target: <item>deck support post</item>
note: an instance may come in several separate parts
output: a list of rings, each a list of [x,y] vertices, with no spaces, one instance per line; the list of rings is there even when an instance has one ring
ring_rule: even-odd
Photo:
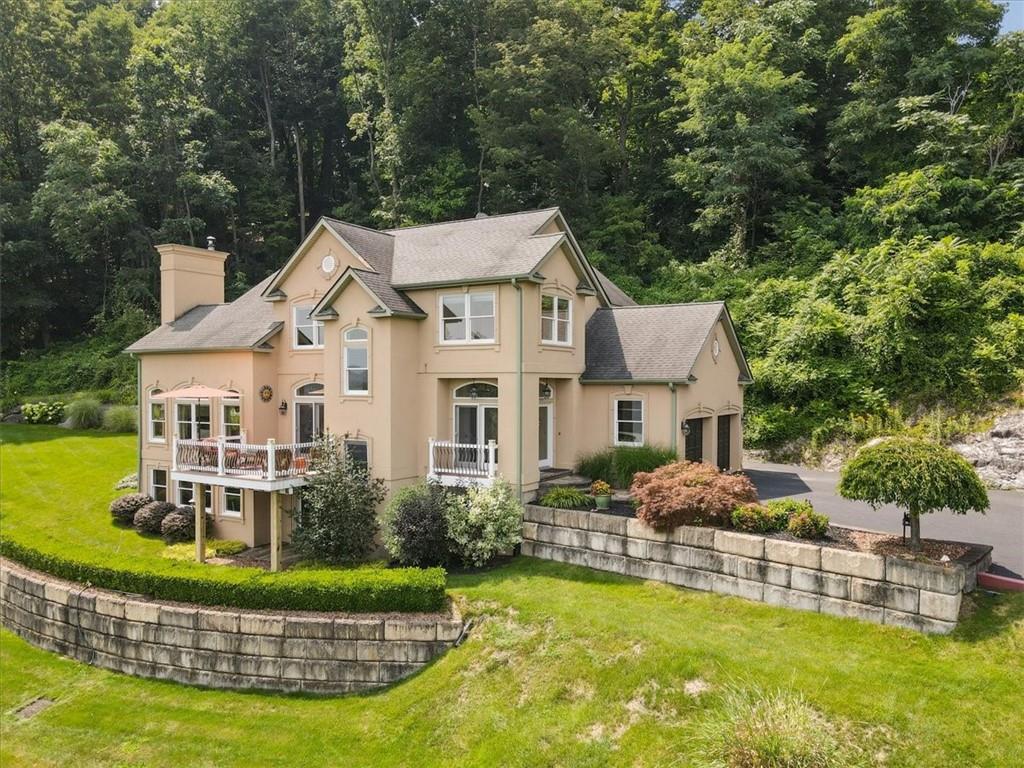
[[[270,557],[271,565],[270,569],[272,573],[280,571],[281,544],[281,515],[279,495],[278,491],[271,491],[270,496],[270,526],[271,550]]]
[[[193,502],[195,518],[195,553],[197,562],[204,563],[206,560],[206,527],[205,504],[205,485],[201,483],[194,483]]]

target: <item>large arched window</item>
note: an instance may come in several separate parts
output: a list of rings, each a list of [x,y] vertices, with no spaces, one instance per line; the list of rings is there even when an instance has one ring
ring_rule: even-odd
[[[295,389],[295,441],[301,443],[311,442],[322,435],[324,430],[324,387],[322,383],[312,382],[300,386]]]
[[[369,333],[365,328],[355,327],[344,332],[343,370],[344,392],[349,395],[369,395]]]

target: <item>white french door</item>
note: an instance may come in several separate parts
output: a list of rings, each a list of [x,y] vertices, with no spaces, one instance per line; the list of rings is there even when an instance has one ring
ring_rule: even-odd
[[[553,466],[554,452],[554,404],[540,404],[539,409],[538,435],[539,441],[538,448],[539,468],[549,468]]]
[[[479,450],[469,449],[457,449],[457,462],[466,465],[477,465],[487,457],[484,448],[491,439],[497,442],[498,432],[498,410],[496,405],[470,404],[455,404],[454,409],[454,442],[463,445],[480,446]]]

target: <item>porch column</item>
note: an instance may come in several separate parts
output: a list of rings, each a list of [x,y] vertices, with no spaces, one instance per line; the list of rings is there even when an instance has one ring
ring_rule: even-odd
[[[270,521],[271,571],[276,572],[280,570],[281,541],[281,514],[279,498],[279,493],[276,491],[271,491],[270,496]]]
[[[194,483],[193,503],[195,514],[195,554],[197,562],[202,563],[206,561],[206,528],[205,505],[205,486],[200,483]]]

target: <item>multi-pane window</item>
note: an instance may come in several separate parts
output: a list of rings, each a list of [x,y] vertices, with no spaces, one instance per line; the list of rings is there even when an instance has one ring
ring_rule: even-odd
[[[353,328],[346,331],[344,335],[344,390],[346,394],[369,394],[369,367],[368,362],[369,348],[368,344],[369,338],[368,330],[361,328]]]
[[[315,381],[298,387],[295,391],[295,433],[296,441],[301,443],[312,442],[323,434],[324,426],[324,385]]]
[[[242,489],[233,487],[225,487],[223,490],[223,503],[221,513],[221,517],[227,517],[238,518],[242,517]]]
[[[190,482],[177,482],[177,502],[179,505],[192,506],[194,497],[194,485]],[[206,512],[212,512],[212,488],[207,484],[204,488],[204,508]]]
[[[241,418],[240,403],[237,401],[225,400],[222,405],[222,428],[224,437],[240,437],[241,433]]]
[[[151,399],[149,403],[149,437],[152,442],[166,442],[166,402],[162,400],[153,400]],[[161,394],[161,390],[155,389],[150,392],[150,396]]]
[[[564,297],[549,295],[542,295],[541,302],[541,329],[542,341],[549,343],[566,344],[571,343],[572,337],[571,323],[572,317],[571,300]]]
[[[367,441],[361,440],[345,440],[344,447],[346,454],[351,461],[368,466],[368,445]]]
[[[643,401],[638,399],[616,399],[614,405],[615,425],[615,444],[620,445],[642,445],[644,441]]]
[[[176,402],[176,409],[178,437],[184,439],[204,439],[211,436],[210,407],[209,403],[195,402]]]
[[[442,321],[441,334],[441,343],[493,342],[495,338],[495,294],[490,292],[442,295],[440,299]]]
[[[313,306],[295,306],[294,311],[294,347],[299,348],[307,348],[311,349],[322,348],[324,344],[324,328],[323,323],[311,317]]]
[[[167,470],[163,469],[153,468],[150,475],[150,496],[157,501],[168,501]]]

